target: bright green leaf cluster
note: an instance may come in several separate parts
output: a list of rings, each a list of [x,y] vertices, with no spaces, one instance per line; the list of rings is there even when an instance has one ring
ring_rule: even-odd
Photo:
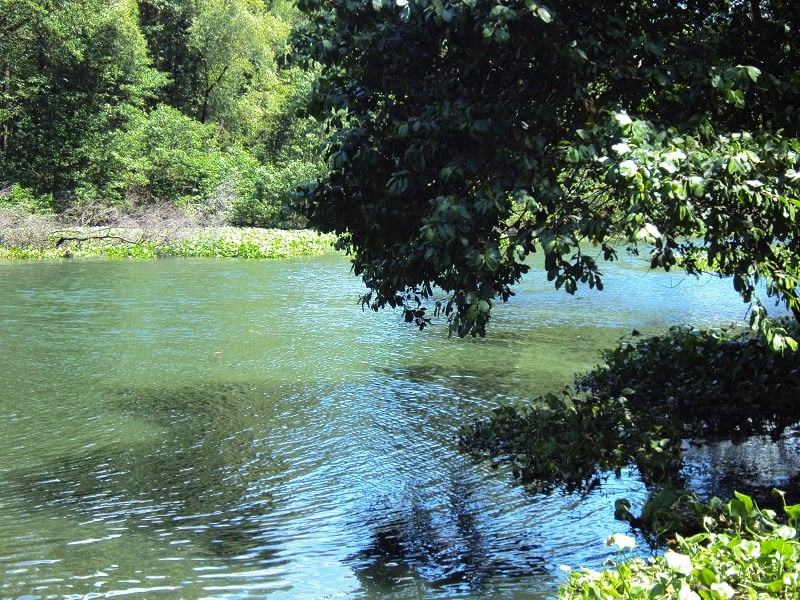
[[[783,506],[789,525],[779,522],[774,511],[760,509],[749,496],[737,493],[734,499],[723,506],[719,501],[701,509],[706,511],[707,531],[688,537],[676,536],[674,547],[667,549],[663,555],[648,559],[635,558],[619,562],[612,568],[601,572],[585,569],[572,572],[568,582],[560,589],[559,600],[602,599],[699,600],[726,600],[736,598],[792,599],[800,593],[800,541],[797,534],[797,515],[800,505]]]

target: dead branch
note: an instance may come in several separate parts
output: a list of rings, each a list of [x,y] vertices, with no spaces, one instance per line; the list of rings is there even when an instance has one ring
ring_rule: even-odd
[[[111,229],[109,229],[103,233],[83,236],[74,235],[76,236],[62,236],[55,242],[55,247],[58,247],[65,242],[72,241],[82,242],[92,240],[111,239],[121,241],[121,242],[133,245],[141,243],[142,239],[136,240],[131,240],[114,233],[113,234]]]

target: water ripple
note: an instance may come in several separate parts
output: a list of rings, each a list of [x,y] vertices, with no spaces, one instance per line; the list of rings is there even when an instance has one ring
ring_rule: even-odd
[[[562,576],[558,564],[600,566],[611,553],[602,541],[621,527],[612,518],[614,498],[642,499],[644,493],[636,477],[612,478],[586,497],[529,495],[503,472],[472,461],[457,451],[457,426],[497,405],[557,388],[596,360],[595,348],[606,347],[644,317],[650,325],[664,312],[642,303],[649,293],[569,299],[541,292],[539,283],[527,279],[510,305],[500,307],[488,339],[452,340],[438,328],[419,333],[393,313],[361,313],[353,302],[362,291],[341,256],[317,260],[256,263],[231,261],[73,262],[1,267],[0,289],[6,305],[0,343],[7,349],[0,370],[6,386],[0,392],[0,564],[2,597],[279,598],[405,598],[548,597]],[[705,286],[694,295],[706,299],[713,290]]]

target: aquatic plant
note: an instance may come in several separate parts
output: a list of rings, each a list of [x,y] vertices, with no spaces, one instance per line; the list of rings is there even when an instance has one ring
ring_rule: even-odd
[[[34,245],[22,247],[0,245],[0,258],[13,259],[83,257],[98,256],[115,259],[127,258],[148,259],[163,257],[203,257],[226,258],[270,259],[317,255],[333,252],[333,237],[308,230],[289,230],[223,227],[200,228],[176,233],[169,237],[151,235],[142,231],[118,228],[76,227],[64,235],[51,235],[47,241]]]
[[[637,599],[725,600],[735,598],[764,598],[783,599],[796,598],[800,592],[800,543],[797,530],[800,505],[783,506],[785,522],[780,522],[774,511],[759,508],[750,496],[738,493],[724,505],[718,499],[704,506],[704,531],[689,537],[675,536],[667,550],[661,555],[649,558],[629,557],[632,538],[622,535],[612,536],[606,544],[618,546],[621,559],[605,571],[585,569],[570,571],[568,582],[561,587],[559,600],[606,599]]]

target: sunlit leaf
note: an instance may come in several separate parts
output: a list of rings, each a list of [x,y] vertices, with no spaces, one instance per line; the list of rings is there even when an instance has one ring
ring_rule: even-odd
[[[543,6],[539,6],[536,10],[537,16],[544,22],[549,24],[552,20],[552,16],[550,12],[547,8]]]
[[[757,67],[751,65],[745,66],[740,65],[736,68],[743,70],[751,81],[756,82],[761,74],[761,70]]]
[[[612,146],[612,150],[614,150],[617,154],[622,155],[629,153],[631,150],[630,146],[626,143],[617,143]]]
[[[610,536],[604,544],[616,546],[621,551],[636,548],[636,541],[633,537],[620,533],[615,533]]]
[[[634,161],[630,160],[625,160],[620,163],[618,168],[620,173],[623,177],[630,178],[634,177],[639,170],[638,165]]]
[[[629,115],[624,111],[615,114],[615,117],[620,126],[624,126],[631,125],[633,122]]]
[[[664,554],[664,559],[668,567],[672,570],[680,573],[684,575],[687,575],[691,573],[693,568],[691,558],[687,555],[676,552],[670,549],[668,549]]]

